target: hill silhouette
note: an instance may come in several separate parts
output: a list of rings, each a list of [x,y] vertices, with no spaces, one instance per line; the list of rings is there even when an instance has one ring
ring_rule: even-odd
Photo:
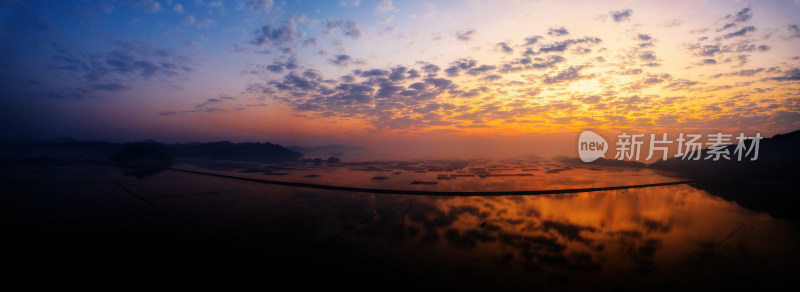
[[[172,158],[161,152],[150,147],[149,143],[131,143],[126,148],[109,158],[109,161],[116,163],[119,166],[125,168],[125,174],[136,176],[141,178],[155,173],[165,169],[172,165]]]
[[[665,161],[660,160],[647,166],[650,168],[670,171],[696,178],[708,178],[725,177],[738,178],[779,180],[796,179],[800,173],[800,151],[800,130],[785,134],[778,134],[771,138],[764,138],[760,140],[758,157],[755,161],[751,160],[753,153],[749,156],[743,157],[742,161],[738,161],[738,155],[734,155],[735,143],[724,148],[729,152],[730,160],[722,159],[715,161],[710,159],[705,160],[709,153],[708,149],[701,149],[700,160],[691,160],[675,157]],[[751,147],[753,140],[745,140],[747,150]]]
[[[199,158],[215,160],[225,160],[267,162],[286,162],[299,160],[304,154],[270,143],[233,143],[227,141],[204,143],[163,144],[150,140],[145,142],[125,143],[116,143],[101,141],[79,141],[71,139],[56,139],[58,140],[45,141],[25,140],[0,143],[0,160],[7,164],[35,159],[40,161],[44,159],[61,162],[103,162],[118,154],[123,155],[133,155],[133,153],[120,153],[125,149],[141,147],[159,152],[170,157],[179,158]],[[140,148],[137,155],[145,155],[146,150]]]
[[[800,182],[796,181],[800,173],[800,153],[797,151],[800,145],[800,130],[789,133],[776,135],[773,137],[760,140],[758,160],[751,161],[752,154],[738,162],[738,156],[733,155],[734,145],[726,147],[731,154],[731,160],[681,160],[681,157],[656,162],[648,166],[649,168],[669,171],[690,177],[704,179],[703,181],[691,185],[708,193],[737,203],[742,206],[747,208],[766,212],[776,217],[790,220],[796,222],[800,222],[800,213],[796,212],[796,207],[800,202],[800,197],[796,195]],[[705,158],[708,153],[708,149],[702,149],[701,159]],[[753,142],[748,140],[745,144],[749,148]]]

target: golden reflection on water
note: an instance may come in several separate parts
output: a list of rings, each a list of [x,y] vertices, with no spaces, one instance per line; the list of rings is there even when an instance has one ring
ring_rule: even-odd
[[[795,248],[800,241],[796,225],[761,212],[753,211],[689,185],[678,185],[557,195],[442,197],[359,193],[255,184],[172,172],[190,179],[193,188],[207,192],[215,188],[238,189],[224,196],[170,197],[166,202],[174,209],[196,221],[219,226],[226,233],[235,228],[252,232],[240,236],[249,242],[259,242],[260,250],[271,255],[300,254],[289,259],[304,271],[308,269],[323,273],[338,271],[344,274],[406,284],[427,281],[470,288],[509,286],[513,287],[588,288],[635,290],[658,288],[718,289],[756,286],[765,281],[787,281],[796,270],[797,255]],[[608,186],[676,181],[645,169],[592,169],[554,165],[539,165],[533,176],[487,177],[460,177],[427,187],[433,190],[521,190]],[[363,171],[341,167],[285,169],[288,174],[279,177],[269,174],[221,171],[228,174],[290,181],[294,179],[333,184],[365,187],[406,188],[411,180],[436,180],[437,172],[406,172],[392,178],[397,169]],[[374,180],[370,178],[385,172],[388,179]],[[506,173],[518,173],[522,167],[512,166]],[[156,183],[152,188],[165,188],[164,184]],[[304,178],[314,172],[318,177]],[[146,189],[147,181],[139,184]],[[548,173],[553,168],[563,170]]]
[[[636,288],[694,285],[701,279],[716,281],[722,276],[725,281],[736,278],[755,279],[779,276],[793,266],[789,258],[795,259],[794,246],[798,241],[796,230],[791,223],[774,219],[767,214],[754,212],[687,185],[560,195],[488,197],[414,197],[402,226],[396,233],[392,259],[399,262],[393,273],[406,274],[420,266],[444,277],[465,277],[493,283],[505,283],[513,287],[526,282],[563,286],[582,286],[588,283],[606,283],[609,287]],[[407,206],[405,198],[399,206]]]

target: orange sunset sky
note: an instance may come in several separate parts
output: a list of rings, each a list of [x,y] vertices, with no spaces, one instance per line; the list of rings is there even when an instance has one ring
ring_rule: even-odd
[[[575,155],[577,137],[584,129],[602,133],[611,143],[619,133],[722,133],[770,136],[800,129],[800,1],[235,1],[142,1],[0,1],[0,101],[3,138],[49,139],[65,135],[84,140],[133,141],[152,139],[167,143],[217,140],[272,142],[286,146],[297,145],[345,144],[365,147],[375,156],[420,158],[482,156],[510,156],[535,153],[541,156]]]

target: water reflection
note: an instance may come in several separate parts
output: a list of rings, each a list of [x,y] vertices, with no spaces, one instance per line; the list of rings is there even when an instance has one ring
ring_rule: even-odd
[[[755,280],[764,277],[782,281],[781,271],[796,270],[791,260],[797,260],[793,245],[798,244],[797,229],[790,223],[774,219],[767,214],[753,212],[687,185],[643,189],[546,196],[482,197],[417,197],[382,195],[342,195],[335,192],[324,192],[304,197],[302,207],[281,214],[292,217],[295,211],[304,210],[303,217],[310,222],[323,222],[342,227],[328,232],[333,236],[316,237],[320,244],[302,250],[301,265],[305,270],[308,266],[317,267],[318,271],[338,270],[363,277],[406,282],[428,281],[473,287],[477,285],[518,287],[528,285],[568,288],[597,287],[598,283],[617,289],[667,288],[694,285],[700,280],[727,286],[732,278]],[[317,206],[306,205],[316,200]]]
[[[96,258],[105,258],[108,253],[123,254],[134,252],[140,260],[158,262],[184,252],[188,264],[169,271],[182,271],[266,275],[276,281],[323,279],[346,283],[357,281],[377,281],[383,285],[419,287],[433,283],[449,288],[494,289],[506,287],[607,290],[756,288],[767,281],[788,283],[796,273],[798,230],[795,224],[744,207],[690,184],[557,195],[472,197],[411,196],[346,192],[259,184],[167,170],[141,179],[126,177],[118,172],[87,167],[83,169],[65,168],[42,177],[40,173],[8,172],[5,187],[23,186],[31,191],[7,203],[3,221],[11,226],[6,243],[23,263],[41,253],[40,248],[62,251],[75,247],[82,256],[87,245],[105,244]],[[547,179],[545,172],[561,165],[539,165],[533,176],[459,177],[437,187],[457,188],[453,181],[501,190],[521,185],[532,186],[551,180],[568,186],[600,183],[595,177],[617,177],[613,182],[667,181],[673,179],[640,170],[568,169],[552,175],[572,172],[575,182],[564,176]],[[395,169],[387,166],[386,175],[334,166],[329,171],[282,169],[290,177],[302,178],[312,172],[320,176],[306,179],[331,179],[336,171],[364,173],[341,183],[362,184],[392,184]],[[27,230],[29,216],[46,216],[30,222],[67,222],[56,214],[35,212],[38,207],[63,207],[50,201],[53,197],[70,203],[70,214],[81,215],[81,222]],[[66,197],[76,195],[88,201],[91,192],[102,192],[104,213],[88,213],[79,209],[95,207]],[[99,224],[92,221],[118,217],[108,207],[127,210],[125,224]],[[152,216],[152,210],[138,214],[125,206],[132,200],[166,215]],[[436,178],[441,172],[412,174],[407,180]],[[506,165],[509,170],[493,170],[515,173],[523,166]],[[40,238],[55,238],[63,232],[65,240],[44,241]],[[29,230],[52,233],[42,237]],[[371,180],[378,175],[390,177],[384,180]]]

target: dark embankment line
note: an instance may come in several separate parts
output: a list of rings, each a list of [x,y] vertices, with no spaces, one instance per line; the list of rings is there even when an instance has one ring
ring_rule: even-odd
[[[259,183],[296,187],[323,189],[329,190],[373,193],[415,195],[450,196],[498,196],[531,195],[558,194],[588,192],[652,187],[693,183],[699,182],[703,180],[691,180],[659,183],[619,186],[583,188],[548,190],[514,191],[489,191],[485,192],[475,191],[434,191],[412,190],[403,190],[381,189],[323,185],[317,184],[268,180],[219,174],[180,169],[174,168],[167,168],[170,170],[195,174]]]

